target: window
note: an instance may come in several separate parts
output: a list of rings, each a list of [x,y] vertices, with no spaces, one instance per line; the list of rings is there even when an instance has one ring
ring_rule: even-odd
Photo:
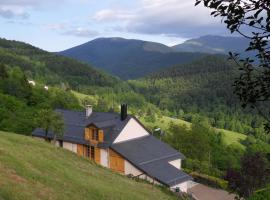
[[[86,157],[90,157],[90,147],[88,146],[86,146],[86,150],[85,154],[86,152]]]
[[[98,141],[99,139],[98,129],[93,129],[92,140],[94,140]]]
[[[91,154],[90,156],[92,156],[89,158],[94,159],[95,159],[95,150],[94,146],[91,146],[91,152],[90,150]]]

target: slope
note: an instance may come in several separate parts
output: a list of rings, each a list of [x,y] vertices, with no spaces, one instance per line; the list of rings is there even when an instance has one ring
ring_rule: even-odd
[[[67,199],[90,199],[94,200],[109,199],[111,200],[116,199],[177,199],[167,191],[167,194],[149,184],[134,181],[123,176],[112,172],[76,155],[66,150],[61,149],[47,143],[28,137],[4,132],[0,132],[0,199],[28,200],[41,199]]]
[[[176,52],[172,49],[162,44],[138,40],[132,40],[120,38],[99,38],[81,45],[66,50],[58,53],[61,55],[64,55],[82,61],[93,64],[95,66],[106,71],[123,79],[132,79],[144,76],[160,69],[168,67],[176,64],[185,63],[203,56],[203,54],[197,53],[180,53]]]
[[[0,63],[7,65],[11,67],[17,66],[21,68],[26,74],[28,78],[37,81],[47,84],[52,85],[57,85],[66,84],[73,88],[78,88],[78,85],[95,86],[110,86],[122,83],[118,79],[96,69],[95,69],[89,65],[81,63],[75,60],[44,51],[28,44],[22,42],[0,39]]]
[[[209,56],[188,64],[179,65],[163,71],[154,74],[143,79],[133,80],[129,82],[137,92],[143,94],[148,101],[156,105],[163,110],[169,110],[173,115],[186,120],[190,122],[199,118],[204,117],[208,118],[210,124],[214,127],[235,131],[242,133],[251,134],[263,133],[263,120],[257,115],[249,109],[243,111],[236,97],[233,93],[233,82],[238,73],[237,69],[234,63],[227,60],[227,58],[220,56]]]
[[[170,124],[173,123],[178,125],[183,126],[190,128],[191,128],[192,124],[192,123],[180,119],[168,117],[167,116],[163,116],[160,118],[156,118],[158,119],[154,122],[150,122],[145,120],[145,118],[140,118],[140,119],[146,127],[147,127],[152,130],[154,130],[155,127],[158,127],[165,131],[169,129]],[[246,147],[242,144],[243,142],[247,137],[245,134],[240,133],[223,129],[221,129],[215,128],[217,134],[220,133],[224,134],[223,135],[224,143],[227,145],[233,145],[239,147],[239,148],[244,150],[245,148]]]
[[[203,36],[201,37],[188,40],[181,44],[173,46],[172,48],[176,51],[183,52],[200,52],[214,54],[228,54],[229,51],[241,53],[248,47],[249,41],[246,39],[242,37],[228,37],[220,36],[206,35],[208,36]]]

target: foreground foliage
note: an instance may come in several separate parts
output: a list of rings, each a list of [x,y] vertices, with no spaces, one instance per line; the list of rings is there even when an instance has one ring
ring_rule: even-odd
[[[270,167],[269,163],[263,154],[259,153],[254,153],[256,154],[247,154],[242,157],[241,162],[241,166],[240,170],[229,169],[226,174],[225,179],[227,179],[229,183],[228,185],[229,189],[236,193],[238,195],[239,199],[244,198],[248,198],[252,196],[256,190],[261,188],[265,186],[270,180]]]

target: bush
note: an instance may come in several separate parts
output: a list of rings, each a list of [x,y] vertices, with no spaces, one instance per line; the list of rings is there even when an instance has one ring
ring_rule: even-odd
[[[257,192],[249,198],[247,199],[250,200],[263,200],[270,199],[270,188],[266,188],[268,189],[262,190]]]
[[[207,174],[213,176],[219,177],[223,177],[223,172],[216,168],[209,166],[209,163],[206,161],[204,161],[200,162],[200,161],[187,158],[183,164],[183,167],[192,171],[195,171],[200,173]]]
[[[222,179],[211,176],[205,175],[206,174],[201,174],[197,172],[191,172],[190,174],[194,179],[194,181],[216,188],[221,189],[225,189],[226,191],[228,184],[228,182]]]

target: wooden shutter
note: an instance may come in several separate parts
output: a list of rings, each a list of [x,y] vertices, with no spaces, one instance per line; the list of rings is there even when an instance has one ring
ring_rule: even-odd
[[[99,136],[99,142],[103,142],[104,140],[104,135],[103,130],[99,130],[99,134],[98,132]]]
[[[89,128],[85,128],[85,140],[89,141],[90,139],[90,129]]]
[[[93,128],[89,128],[89,135],[91,141],[93,137]]]
[[[125,163],[124,165],[125,160],[122,157],[122,156],[110,149],[109,151],[110,157],[110,168],[115,171],[122,173],[124,173]]]
[[[81,156],[83,156],[83,145],[79,144],[77,144],[77,154]]]
[[[95,152],[94,159],[96,163],[100,164],[100,160],[101,154],[100,156],[101,152],[100,154],[100,149],[96,147],[95,148]]]

